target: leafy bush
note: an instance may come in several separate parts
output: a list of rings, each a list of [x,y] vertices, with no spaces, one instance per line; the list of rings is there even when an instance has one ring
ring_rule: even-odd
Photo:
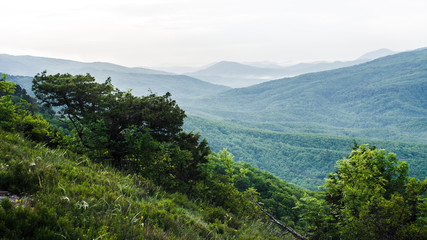
[[[337,162],[337,170],[329,176],[324,186],[325,197],[322,201],[308,197],[302,198],[297,207],[304,209],[302,216],[309,224],[314,236],[324,239],[328,238],[345,239],[427,239],[426,225],[427,209],[427,178],[423,182],[408,177],[408,168],[406,163],[397,160],[396,155],[385,151],[364,145],[359,146],[356,145],[349,156]]]
[[[8,198],[3,198],[0,203],[0,236],[4,239],[63,239],[63,236],[57,234],[53,229],[58,229],[53,208],[48,208],[45,206],[38,206],[37,210],[35,211],[30,208],[21,206],[22,204],[16,207],[12,204]]]

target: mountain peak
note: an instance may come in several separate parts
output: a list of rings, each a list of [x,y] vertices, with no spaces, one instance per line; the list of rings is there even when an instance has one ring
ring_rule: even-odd
[[[206,75],[219,75],[217,74],[224,75],[231,75],[250,74],[254,72],[261,71],[259,70],[263,71],[264,69],[247,65],[241,63],[229,61],[221,61],[207,68],[206,68],[193,73],[191,74],[194,74],[199,75],[197,74]]]
[[[221,61],[211,66],[211,68],[214,67],[229,67],[242,66],[246,66],[245,64],[237,63],[239,62],[227,61]]]
[[[358,58],[359,60],[362,59],[367,59],[372,60],[383,57],[390,55],[396,54],[397,52],[391,50],[386,48],[381,48],[383,49],[380,49],[366,53]]]

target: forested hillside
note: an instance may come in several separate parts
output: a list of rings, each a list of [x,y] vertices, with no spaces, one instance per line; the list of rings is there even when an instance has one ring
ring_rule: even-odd
[[[237,161],[247,162],[260,169],[265,170],[285,180],[313,190],[322,185],[328,173],[334,170],[336,161],[346,156],[353,145],[353,138],[339,137],[317,134],[284,133],[275,131],[256,129],[246,127],[226,121],[213,120],[192,116],[188,116],[185,121],[184,129],[201,133],[208,141],[213,150],[217,151],[226,147],[235,155]],[[427,144],[422,144],[365,139],[356,139],[356,141],[365,143],[390,150],[398,155],[400,160],[407,162],[410,167],[410,175],[418,179],[424,179],[427,175]]]
[[[386,140],[424,143],[427,138],[427,48],[413,51],[401,53],[377,59],[373,61],[355,66],[328,71],[309,74],[267,82],[246,88],[234,89],[209,97],[183,103],[184,109],[192,114],[212,118],[236,120],[246,126],[258,127],[261,123],[265,127],[284,132],[304,132],[361,138],[372,138]]]

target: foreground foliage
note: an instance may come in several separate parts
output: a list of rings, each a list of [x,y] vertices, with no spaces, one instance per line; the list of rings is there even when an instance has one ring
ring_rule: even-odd
[[[427,239],[427,177],[423,182],[408,177],[408,170],[407,163],[396,160],[396,155],[385,151],[364,145],[356,146],[348,157],[338,161],[337,170],[329,176],[323,188],[325,195],[325,199],[317,199],[307,196],[298,203],[298,207],[304,209],[302,217],[310,226],[314,239]]]
[[[6,81],[6,76],[4,73],[0,81],[0,128],[6,129],[10,131],[15,131],[22,132],[29,138],[33,140],[43,142],[53,147],[60,146],[64,146],[68,144],[67,141],[58,127],[51,127],[49,123],[43,118],[41,114],[33,114],[35,109],[37,106],[35,99],[30,98],[22,89],[11,82]],[[16,94],[15,90],[20,90],[21,93]]]
[[[8,199],[1,202],[0,213],[0,236],[9,239],[153,239],[264,239],[281,239],[275,234],[271,233],[270,227],[262,222],[244,215],[234,214],[219,206],[215,206],[203,201],[192,201],[184,194],[166,192],[142,176],[126,175],[112,168],[93,163],[86,157],[60,149],[52,150],[24,139],[20,134],[8,133],[0,130],[0,189],[8,190],[22,197],[16,208]]]

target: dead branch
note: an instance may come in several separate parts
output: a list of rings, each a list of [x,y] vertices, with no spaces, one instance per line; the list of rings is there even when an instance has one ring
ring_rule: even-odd
[[[291,228],[283,224],[276,219],[263,208],[255,199],[252,195],[251,191],[250,193],[251,197],[253,201],[258,207],[261,211],[269,217],[271,221],[285,230],[293,235],[295,238],[305,240],[309,240],[309,238],[305,236],[301,235]]]

